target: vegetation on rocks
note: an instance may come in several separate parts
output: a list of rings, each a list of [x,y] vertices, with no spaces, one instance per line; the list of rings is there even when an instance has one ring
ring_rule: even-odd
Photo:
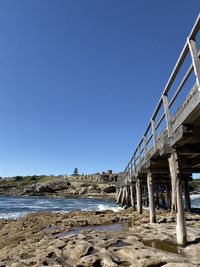
[[[194,180],[189,182],[190,190],[192,191],[196,191],[200,192],[200,179],[194,179]]]
[[[43,175],[39,176],[18,176],[9,178],[1,179],[0,182],[0,194],[19,195],[51,195],[65,197],[71,196],[90,195],[101,195],[115,193],[115,187],[114,185],[117,178],[117,174],[108,174],[102,173],[104,174],[95,173],[97,174],[85,175],[81,175],[61,176],[47,176]]]

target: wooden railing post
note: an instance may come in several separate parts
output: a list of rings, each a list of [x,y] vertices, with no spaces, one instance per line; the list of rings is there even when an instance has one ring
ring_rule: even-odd
[[[156,133],[155,120],[153,119],[151,119],[151,125],[153,137],[153,143],[155,152],[157,149],[157,138]]]
[[[197,87],[198,85],[198,89],[200,92],[200,61],[198,55],[198,49],[196,43],[196,41],[192,39],[187,38],[187,41],[189,48],[192,60],[194,71],[196,79]]]
[[[126,171],[126,185],[128,183],[129,177],[129,166],[127,166]]]
[[[168,99],[167,95],[162,95],[163,102],[165,115],[167,128],[168,133],[168,137],[173,137],[173,132],[171,120],[169,109]]]
[[[141,151],[140,144],[138,148],[139,158],[139,170],[141,167]]]
[[[137,175],[137,171],[136,162],[135,154],[134,157],[134,167],[135,177]]]
[[[145,134],[143,138],[144,146],[144,154],[146,160],[147,158],[147,141],[146,136]]]
[[[129,177],[129,182],[132,182],[132,164],[130,164]]]

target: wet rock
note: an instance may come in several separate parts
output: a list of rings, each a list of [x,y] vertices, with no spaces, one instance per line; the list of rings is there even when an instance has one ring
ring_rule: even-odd
[[[148,220],[148,213],[144,211],[144,215],[139,215],[131,209],[127,209],[116,213],[111,211],[87,212],[73,212],[64,214],[60,213],[44,213],[30,214],[25,217],[15,221],[4,221],[0,222],[0,263],[7,267],[14,266],[18,267],[31,266],[67,266],[71,267],[78,266],[103,266],[107,267],[124,266],[143,267],[156,266],[177,267],[181,266],[186,267],[199,266],[199,256],[200,246],[199,242],[200,234],[200,215],[187,215],[187,225],[189,245],[185,248],[180,248],[181,254],[170,253],[166,251],[151,247],[145,245],[144,240],[150,242],[156,239],[161,240],[166,240],[175,241],[175,236],[176,230],[174,222],[167,223],[153,224],[146,223]],[[121,222],[127,222],[124,226],[113,231],[106,224],[110,223],[115,220]],[[71,227],[79,226],[88,224],[89,228],[79,228],[78,232],[69,235],[68,229]],[[161,211],[156,215],[158,219],[166,218],[169,214]],[[92,226],[95,225],[106,225],[98,229]]]

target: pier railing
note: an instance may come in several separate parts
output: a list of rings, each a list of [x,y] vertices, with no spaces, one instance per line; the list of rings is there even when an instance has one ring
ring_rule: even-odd
[[[195,103],[195,95],[200,93],[200,74],[199,57],[200,53],[197,46],[196,37],[198,36],[200,27],[200,15],[199,15],[178,59],[160,98],[142,137],[124,171],[119,178],[118,184],[126,184],[136,177],[144,165],[158,150],[165,142],[171,142],[175,132],[180,125],[187,114],[183,114],[191,111],[186,108],[192,100],[194,107]],[[182,92],[184,92],[184,98],[183,96]]]

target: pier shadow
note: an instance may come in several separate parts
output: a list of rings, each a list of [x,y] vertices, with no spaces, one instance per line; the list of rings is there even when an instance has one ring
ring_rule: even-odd
[[[196,239],[192,241],[189,241],[188,240],[187,245],[191,245],[200,243],[200,238],[196,238]]]
[[[161,250],[167,252],[178,254],[180,254],[181,253],[180,248],[177,244],[164,240],[160,240],[157,239],[153,240],[141,240],[141,241],[145,246],[150,247]]]
[[[200,214],[200,208],[191,208],[191,213],[193,213]]]

